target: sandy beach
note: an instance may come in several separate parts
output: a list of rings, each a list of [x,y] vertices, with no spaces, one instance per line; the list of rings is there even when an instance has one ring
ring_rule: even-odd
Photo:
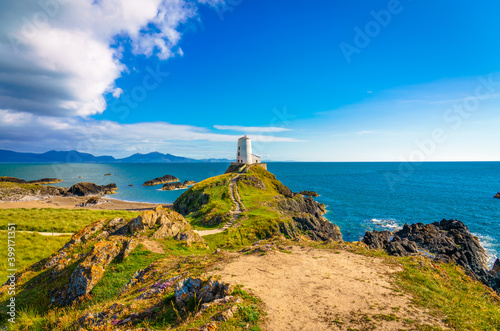
[[[44,199],[29,201],[16,201],[12,202],[8,201],[4,202],[0,202],[0,209],[23,208],[51,208],[74,209],[83,209],[106,210],[117,210],[140,211],[152,209],[159,205],[166,206],[164,207],[171,206],[170,204],[160,204],[124,201],[110,198],[102,198],[100,203],[94,206],[82,207],[76,206],[87,201],[90,197],[56,197],[58,196]]]

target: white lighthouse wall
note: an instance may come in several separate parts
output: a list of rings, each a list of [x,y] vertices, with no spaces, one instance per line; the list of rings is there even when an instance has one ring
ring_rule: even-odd
[[[251,140],[249,139],[243,139],[243,138],[238,140],[237,161],[239,163],[243,163],[247,164],[252,163]]]

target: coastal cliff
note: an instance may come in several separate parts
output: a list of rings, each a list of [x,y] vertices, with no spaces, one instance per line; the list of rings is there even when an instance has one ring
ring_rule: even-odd
[[[500,325],[500,297],[485,284],[494,287],[492,282],[485,282],[481,275],[491,280],[500,279],[500,262],[490,271],[486,270],[484,249],[463,223],[455,220],[444,220],[438,223],[407,225],[398,232],[380,231],[367,232],[362,242],[344,242],[338,227],[324,217],[326,207],[308,196],[310,192],[294,193],[271,173],[259,167],[247,167],[244,172],[234,171],[199,182],[182,194],[171,208],[158,207],[133,218],[105,218],[94,221],[72,235],[62,247],[37,263],[19,270],[0,289],[0,326],[8,326],[11,281],[15,279],[18,329],[89,330],[199,330],[371,330],[377,329],[400,330],[495,330],[490,325]]]
[[[326,213],[325,206],[315,201],[310,197],[305,197],[301,194],[293,193],[288,187],[284,185],[270,172],[258,166],[248,166],[244,173],[236,172],[240,170],[232,167],[223,175],[200,182],[184,193],[174,202],[174,209],[199,226],[222,226],[231,220],[235,205],[233,201],[230,182],[234,182],[238,196],[243,207],[241,214],[235,224],[228,229],[244,241],[248,241],[267,238],[281,234],[289,238],[294,238],[302,236],[315,240],[329,240],[342,241],[342,236],[338,227],[322,216]]]

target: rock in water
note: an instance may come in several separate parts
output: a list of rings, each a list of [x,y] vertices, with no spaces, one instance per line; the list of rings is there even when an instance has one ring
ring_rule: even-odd
[[[179,179],[173,176],[169,175],[164,175],[166,176],[155,178],[156,179],[146,181],[143,185],[146,186],[152,186],[162,184],[175,182],[179,181]]]
[[[401,230],[394,232],[392,240],[389,240],[391,234],[387,231],[380,231],[367,232],[362,240],[369,248],[386,250],[389,254],[397,256],[404,256],[426,252],[431,254],[434,259],[442,261],[446,263],[453,262],[473,274],[487,285],[491,285],[491,277],[488,273],[486,252],[479,242],[477,237],[471,234],[467,226],[457,220],[444,220],[440,222],[435,222],[431,224],[416,223],[411,225],[405,224]]]
[[[79,196],[100,195],[116,193],[117,188],[116,184],[112,183],[107,185],[97,185],[93,183],[83,182],[74,185],[69,188],[68,193]]]
[[[500,192],[499,192],[493,197],[496,198],[500,199]]]
[[[183,183],[179,182],[173,182],[175,183],[170,183],[164,184],[161,190],[171,190],[182,189],[186,189],[189,187]]]
[[[312,197],[317,197],[320,195],[317,192],[313,191],[300,191],[300,195],[301,194],[305,196]]]

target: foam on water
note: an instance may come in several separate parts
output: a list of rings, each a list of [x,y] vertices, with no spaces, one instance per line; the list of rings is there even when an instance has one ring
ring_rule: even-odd
[[[396,220],[392,219],[371,219],[370,222],[378,227],[391,231],[394,231],[402,229],[402,227]]]
[[[480,243],[485,250],[487,254],[487,259],[488,267],[491,268],[493,267],[495,261],[498,257],[497,249],[496,249],[498,245],[496,241],[491,237],[487,235],[483,235],[476,233],[471,233],[474,235],[478,237]]]

